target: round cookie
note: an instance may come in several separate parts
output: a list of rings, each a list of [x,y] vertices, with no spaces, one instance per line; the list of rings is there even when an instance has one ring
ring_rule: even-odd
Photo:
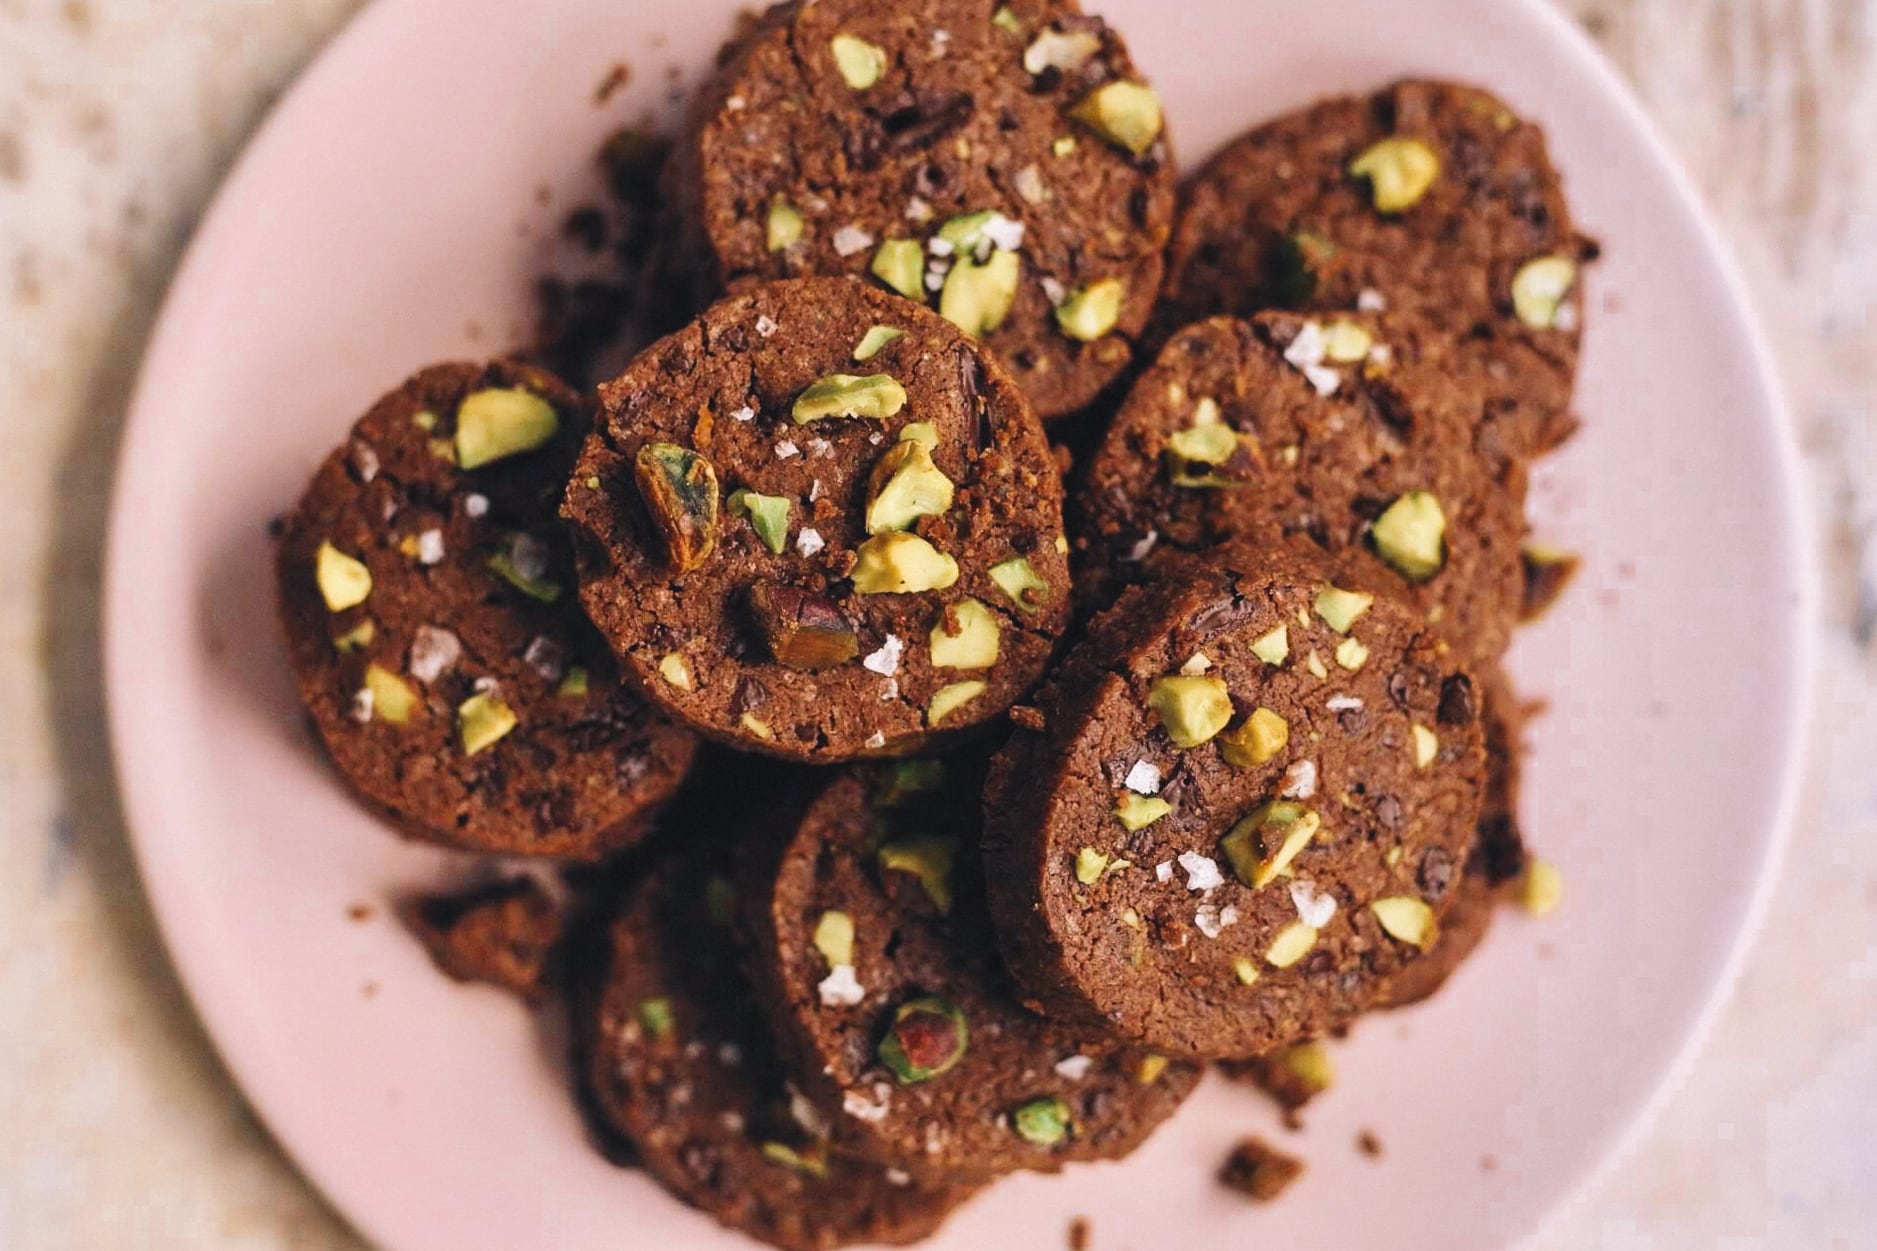
[[[320,467],[282,533],[277,555],[280,606],[301,697],[338,772],[361,796],[410,835],[473,851],[591,860],[637,840],[653,810],[675,790],[691,763],[696,740],[657,716],[619,683],[609,649],[583,618],[574,590],[573,561],[553,510],[569,466],[589,424],[589,408],[576,394],[542,371],[512,362],[442,365],[424,371],[378,402]]]
[[[1496,469],[1546,450],[1565,439],[1574,425],[1569,413],[1583,322],[1581,267],[1596,256],[1596,245],[1576,230],[1542,132],[1485,91],[1451,83],[1404,80],[1371,97],[1330,99],[1252,130],[1217,154],[1189,183],[1169,251],[1167,292],[1157,320],[1165,335],[1198,318],[1278,307],[1342,310],[1377,306],[1423,318],[1451,333],[1493,384],[1480,446]]]
[[[1208,1058],[1253,1056],[1322,1033],[1374,1005],[1389,981],[1432,946],[1450,898],[1430,899],[1428,871],[1450,872],[1466,853],[1478,818],[1484,764],[1475,689],[1448,649],[1406,608],[1337,586],[1298,555],[1270,547],[1223,552],[1215,565],[1185,564],[1152,585],[1130,589],[1092,628],[1039,700],[1039,711],[996,759],[986,791],[985,875],[1001,947],[1035,1007],[1070,1019],[1100,1019],[1121,1036],[1177,1055]]]
[[[1135,385],[1089,465],[1079,496],[1078,538],[1085,587],[1134,576],[1168,550],[1203,551],[1220,542],[1298,536],[1310,539],[1364,588],[1400,597],[1427,614],[1469,658],[1496,658],[1508,644],[1522,604],[1523,470],[1496,482],[1474,452],[1469,432],[1481,409],[1480,392],[1455,359],[1452,341],[1410,318],[1354,314],[1321,319],[1278,311],[1247,321],[1216,317],[1176,335]]]
[[[1175,173],[1157,97],[1143,84],[1117,32],[1070,0],[912,0],[888,6],[865,0],[820,0],[773,7],[725,50],[717,78],[701,93],[676,155],[674,187],[705,296],[749,282],[817,274],[855,274],[937,308],[999,352],[1045,419],[1079,410],[1121,374],[1154,308],[1175,208]]]
[[[688,328],[657,343],[603,391],[604,413],[575,470],[562,511],[575,535],[584,604],[631,678],[676,719],[740,748],[812,763],[913,752],[934,738],[997,718],[1037,682],[1068,619],[1069,594],[1059,477],[1037,418],[1001,366],[948,322],[913,304],[842,277],[776,283],[726,298]]]
[[[989,924],[976,845],[981,818],[982,764],[956,760],[911,762],[844,772],[825,788],[782,842],[760,890],[748,891],[755,980],[769,1001],[780,1044],[798,1083],[820,1105],[838,1108],[833,1141],[855,1154],[925,1175],[988,1179],[1017,1169],[1054,1170],[1071,1161],[1121,1158],[1137,1147],[1190,1094],[1202,1071],[1136,1048],[1117,1048],[1102,1030],[1055,1023],[1026,1010],[1002,965]]]
[[[602,988],[589,994],[578,1021],[585,1093],[607,1129],[631,1141],[641,1164],[675,1196],[729,1227],[787,1251],[820,1251],[850,1244],[905,1244],[928,1236],[972,1192],[970,1187],[922,1184],[902,1174],[829,1154],[819,1113],[786,1086],[768,1031],[739,968],[740,951],[730,928],[729,882],[692,863],[670,862],[655,870],[631,889],[604,943]]]

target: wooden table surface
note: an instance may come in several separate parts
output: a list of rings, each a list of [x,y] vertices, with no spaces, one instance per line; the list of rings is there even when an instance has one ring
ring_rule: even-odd
[[[321,1251],[360,1244],[294,1174],[234,1092],[168,968],[128,853],[103,741],[97,617],[100,546],[117,432],[153,313],[191,226],[260,116],[359,0],[0,0],[0,668],[0,1251],[135,1247]],[[1623,1165],[1537,1244],[1545,1249],[1877,1247],[1877,768],[1877,287],[1877,3],[1866,0],[1566,0],[1627,75],[1710,200],[1746,271],[1778,351],[1806,452],[1828,594],[1810,802],[1763,939],[1702,1058]]]

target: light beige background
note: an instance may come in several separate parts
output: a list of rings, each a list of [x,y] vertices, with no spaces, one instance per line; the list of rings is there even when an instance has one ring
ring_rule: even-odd
[[[96,614],[102,532],[119,423],[154,310],[195,220],[257,120],[359,0],[0,0],[0,1251],[118,1248],[354,1249],[359,1243],[296,1177],[228,1084],[167,966],[128,855],[103,741]],[[1806,451],[1828,588],[1814,789],[1764,940],[1700,1063],[1625,1164],[1540,1244],[1544,1248],[1877,1248],[1877,713],[1877,192],[1877,4],[1869,0],[1567,0],[1629,77],[1714,206],[1748,274],[1780,356]]]

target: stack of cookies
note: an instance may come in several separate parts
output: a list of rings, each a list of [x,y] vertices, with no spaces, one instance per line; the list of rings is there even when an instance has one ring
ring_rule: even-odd
[[[1568,559],[1526,544],[1527,466],[1567,437],[1590,243],[1574,229],[1540,131],[1479,89],[1421,81],[1324,103],[1249,131],[1180,187],[1159,102],[1114,30],[1067,0],[821,0],[783,4],[746,24],[699,95],[665,172],[656,300],[685,321],[588,395],[522,360],[429,367],[373,406],[321,468],[283,532],[278,567],[289,645],[306,704],[340,776],[403,833],[469,852],[574,864],[599,923],[564,949],[584,1097],[601,1127],[675,1194],[732,1227],[788,1249],[916,1240],[997,1176],[1127,1155],[1175,1110],[1215,1060],[1295,1104],[1322,1085],[1318,1039],[1434,991],[1479,941],[1509,884],[1532,880],[1515,819],[1520,708],[1498,667],[1516,626],[1557,590]],[[412,914],[451,968],[535,993],[555,947],[551,907],[525,882]]]

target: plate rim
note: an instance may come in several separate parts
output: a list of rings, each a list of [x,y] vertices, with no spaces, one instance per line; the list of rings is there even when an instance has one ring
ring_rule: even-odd
[[[244,1027],[226,996],[206,994],[210,959],[181,920],[177,883],[152,831],[161,821],[147,757],[120,696],[122,674],[141,662],[125,628],[136,603],[133,581],[123,574],[134,556],[132,468],[156,426],[157,399],[179,324],[195,295],[195,274],[216,246],[263,150],[305,110],[325,80],[340,71],[352,46],[369,42],[399,4],[378,0],[359,10],[322,43],[254,129],[207,204],[166,289],[139,362],[137,380],[124,416],[112,473],[100,601],[100,628],[108,743],[128,841],[166,953],[195,1015],[241,1097],[296,1172],[346,1227],[373,1245],[390,1248],[317,1154],[302,1148],[297,1131],[276,1117],[266,1084],[250,1074]],[[1786,522],[1785,558],[1792,580],[1793,675],[1782,714],[1791,731],[1780,744],[1776,784],[1767,788],[1773,814],[1751,891],[1707,995],[1641,1105],[1596,1144],[1595,1160],[1539,1210],[1511,1247],[1529,1247],[1601,1185],[1637,1148],[1702,1055],[1760,934],[1785,864],[1813,754],[1811,711],[1817,691],[1822,583],[1814,518],[1803,502],[1805,471],[1792,409],[1764,323],[1738,262],[1705,199],[1628,81],[1592,39],[1550,0],[1513,0],[1512,7],[1543,29],[1557,57],[1617,107],[1658,169],[1722,282],[1748,343],[1750,370],[1777,464],[1777,502]]]

